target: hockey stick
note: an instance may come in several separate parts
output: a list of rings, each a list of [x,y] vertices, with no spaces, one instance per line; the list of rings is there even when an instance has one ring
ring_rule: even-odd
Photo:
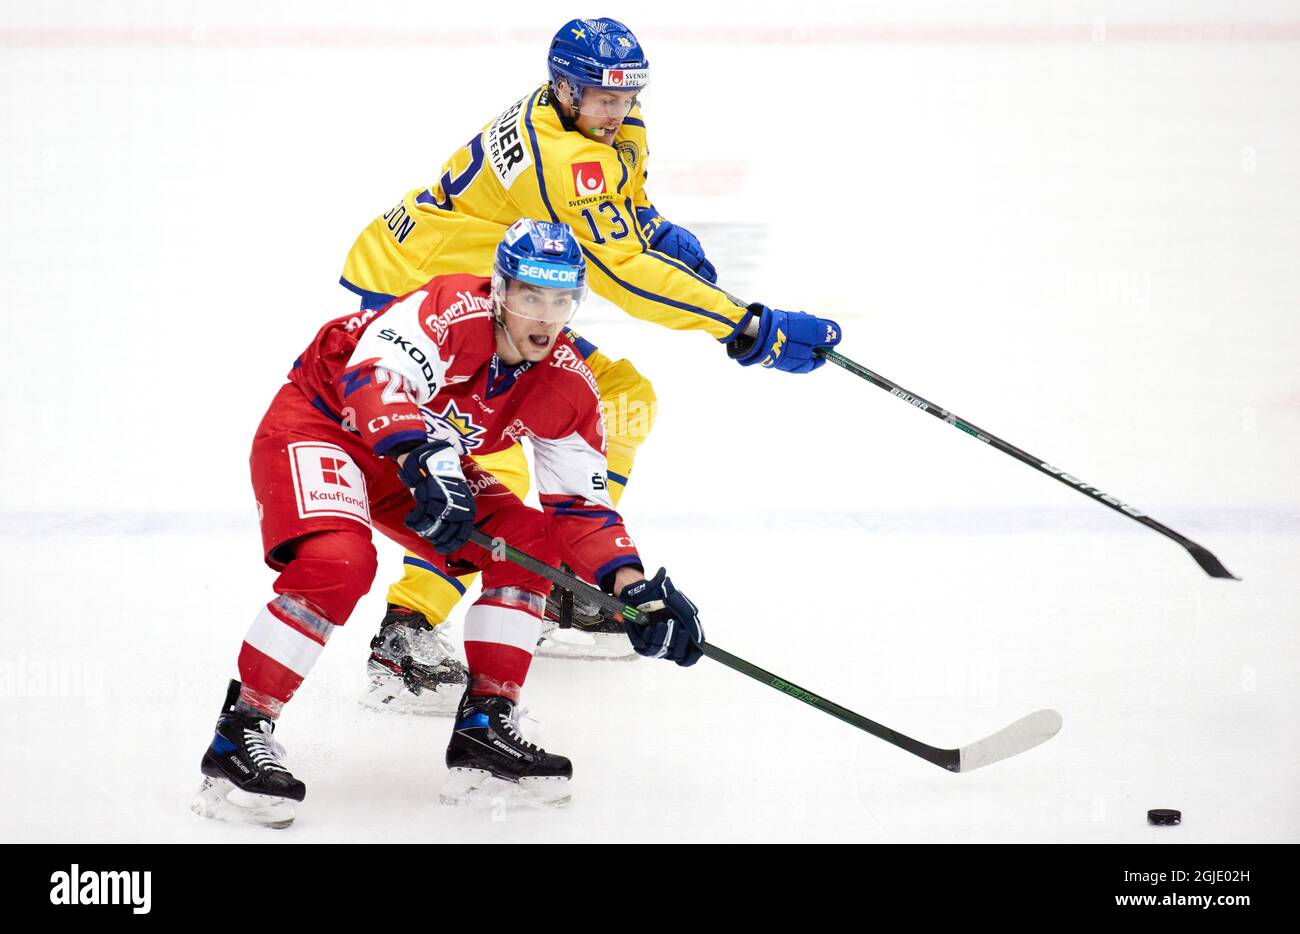
[[[831,362],[927,413],[956,427],[975,438],[1065,484],[1122,514],[1173,540],[1186,549],[1205,573],[1214,578],[1238,580],[1209,550],[1149,517],[1139,510],[1057,468],[913,393],[884,377],[832,350],[821,349],[817,352]]]
[[[931,746],[889,728],[815,694],[710,643],[701,643],[699,647],[706,657],[822,711],[916,756],[952,772],[967,772],[1022,753],[1048,740],[1060,730],[1063,720],[1056,711],[1048,709],[1037,711],[983,739],[959,748],[947,749]],[[475,528],[469,540],[489,551],[494,560],[509,560],[598,605],[616,617],[636,623],[640,612],[576,577],[548,565]]]

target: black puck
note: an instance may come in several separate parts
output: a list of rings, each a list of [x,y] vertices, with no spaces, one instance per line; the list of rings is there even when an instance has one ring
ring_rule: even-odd
[[[1173,809],[1152,809],[1147,812],[1147,818],[1149,822],[1154,825],[1176,825],[1181,823],[1181,812]]]

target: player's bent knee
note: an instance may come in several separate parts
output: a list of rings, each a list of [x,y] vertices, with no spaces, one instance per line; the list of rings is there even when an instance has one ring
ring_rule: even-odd
[[[336,530],[310,534],[295,544],[293,557],[285,566],[274,586],[276,593],[296,595],[307,601],[332,623],[339,626],[347,621],[360,598],[368,592],[377,572],[377,555],[368,533]]]

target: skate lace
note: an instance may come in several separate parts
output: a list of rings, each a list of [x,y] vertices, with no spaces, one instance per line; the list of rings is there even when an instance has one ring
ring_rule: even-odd
[[[525,738],[521,732],[523,719],[531,720],[534,724],[540,721],[530,717],[527,708],[512,707],[509,713],[500,715],[501,725],[515,741],[531,750],[544,751],[535,744]]]
[[[279,761],[285,754],[285,749],[273,738],[272,725],[269,720],[259,720],[255,727],[246,727],[243,732],[246,748],[255,765],[262,769],[288,773],[287,769]]]

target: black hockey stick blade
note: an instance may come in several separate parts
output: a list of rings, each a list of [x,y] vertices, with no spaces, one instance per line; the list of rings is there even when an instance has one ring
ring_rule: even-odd
[[[1207,549],[1197,543],[1188,541],[1183,545],[1204,572],[1210,576],[1216,578],[1240,581],[1241,578],[1229,572],[1219,559]]]

